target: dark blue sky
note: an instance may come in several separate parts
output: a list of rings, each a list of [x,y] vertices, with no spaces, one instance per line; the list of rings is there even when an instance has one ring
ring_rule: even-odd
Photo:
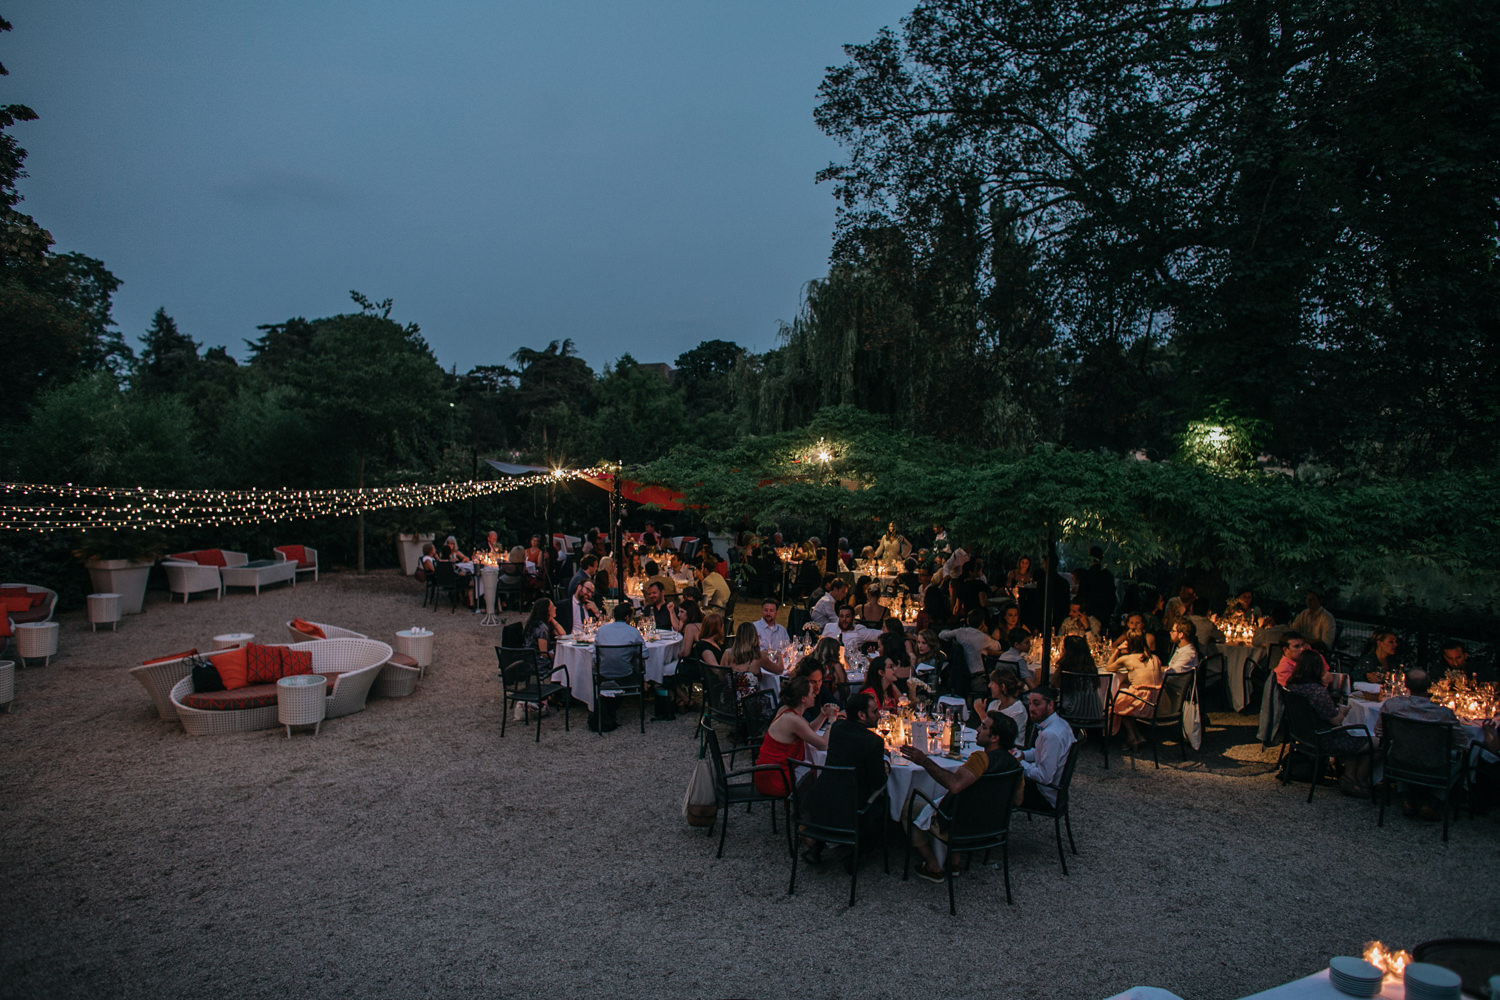
[[[774,345],[778,321],[794,317],[804,281],[825,274],[835,207],[830,189],[812,178],[841,151],[811,122],[817,88],[826,66],[844,61],[841,44],[870,40],[882,26],[896,26],[913,1],[861,0],[681,0],[397,3],[384,0],[238,3],[138,0],[122,3],[14,0],[0,9],[15,30],[0,36],[0,102],[29,104],[42,117],[13,130],[29,153],[22,208],[53,233],[58,248],[99,257],[124,283],[115,300],[116,323],[133,342],[161,305],[204,345],[223,344],[240,357],[257,324],[351,311],[348,289],[395,300],[394,319],[418,322],[444,367],[504,362],[516,348],[571,337],[595,370],[628,350],[640,361],[668,360],[705,339],[724,338],[761,351]]]

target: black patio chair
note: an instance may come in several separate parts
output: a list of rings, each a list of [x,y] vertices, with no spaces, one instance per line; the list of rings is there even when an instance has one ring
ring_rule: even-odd
[[[1152,715],[1144,717],[1135,717],[1136,724],[1149,727],[1154,766],[1159,769],[1159,756],[1156,732],[1158,728],[1176,726],[1179,731],[1179,746],[1182,760],[1186,761],[1187,736],[1182,731],[1185,705],[1196,698],[1196,673],[1192,671],[1165,674],[1161,688],[1156,691],[1154,701],[1126,690],[1120,693],[1152,708]]]
[[[1283,690],[1278,693],[1283,700],[1284,733],[1287,741],[1283,751],[1289,755],[1282,761],[1281,780],[1284,785],[1292,780],[1291,761],[1301,757],[1309,758],[1312,764],[1312,772],[1307,802],[1311,802],[1328,758],[1334,756],[1329,743],[1337,736],[1346,734],[1363,736],[1368,746],[1367,753],[1373,757],[1375,749],[1373,739],[1368,729],[1362,725],[1330,727],[1319,719],[1308,699],[1296,691]],[[1370,790],[1372,803],[1376,800],[1373,782]]]
[[[778,710],[778,699],[775,692],[763,690],[739,699],[739,714],[742,728],[743,740],[747,745],[757,746],[763,739]]]
[[[639,704],[640,733],[645,734],[645,708],[647,684],[645,677],[643,645],[636,643],[619,645],[601,644],[596,642],[594,648],[594,659],[592,664],[596,730],[601,736],[606,732],[605,722],[604,699],[635,696]],[[603,676],[600,672],[601,662],[608,659],[615,663],[624,662],[630,667],[629,672],[619,676]]]
[[[1050,807],[1019,805],[1014,808],[1027,814],[1053,818],[1056,843],[1063,874],[1068,875],[1065,855],[1062,846],[1062,827],[1066,826],[1069,848],[1076,857],[1078,852],[1071,831],[1070,808],[1070,787],[1081,745],[1076,742],[1071,746],[1061,775],[1056,786],[1038,782],[1039,787],[1055,788],[1057,795],[1056,803]]]
[[[460,593],[466,590],[468,583],[468,578],[458,574],[451,563],[438,560],[434,574],[435,587],[438,593],[447,593],[450,599],[450,614],[454,613],[459,602]],[[435,594],[432,606],[435,612],[437,605],[437,597]]]
[[[496,651],[503,692],[501,738],[505,736],[506,724],[513,706],[523,703],[536,709],[536,743],[540,740],[542,709],[555,695],[566,692],[566,696],[563,700],[565,731],[570,731],[569,715],[572,696],[571,681],[566,665],[555,666],[534,649],[497,646]],[[553,679],[559,670],[564,678],[560,683]]]
[[[1063,671],[1057,673],[1058,699],[1058,714],[1075,729],[1099,731],[1104,769],[1108,769],[1108,754],[1113,702],[1110,693],[1113,675]]]
[[[771,822],[773,835],[777,832],[776,817],[776,804],[780,802],[786,815],[787,848],[790,852],[794,850],[793,827],[790,816],[789,796],[764,794],[754,785],[754,776],[759,773],[768,772],[786,773],[782,765],[770,764],[734,769],[731,761],[737,753],[748,751],[747,747],[732,747],[730,753],[731,764],[727,767],[714,726],[700,720],[699,733],[710,768],[717,808],[716,820],[720,825],[720,839],[716,857],[722,858],[727,831],[729,811],[731,805],[746,804],[748,811],[757,802],[771,802]],[[709,826],[706,831],[710,836],[714,827]]]
[[[847,845],[851,848],[849,907],[854,905],[863,843],[871,833],[879,837],[885,872],[890,872],[885,816],[889,808],[887,786],[883,782],[866,796],[860,797],[855,767],[831,766],[799,760],[792,762],[792,774],[805,770],[812,775],[804,794],[794,787],[790,798],[792,810],[791,828],[805,837],[828,844]],[[794,894],[798,859],[794,841],[788,895]]]
[[[739,713],[737,696],[735,691],[733,673],[731,668],[703,663],[703,675],[704,692],[702,721],[722,726],[731,734],[737,743],[744,743],[744,725]]]
[[[1443,842],[1448,841],[1450,812],[1456,816],[1456,797],[1453,793],[1466,787],[1467,766],[1466,749],[1460,749],[1458,741],[1459,725],[1454,722],[1426,721],[1411,719],[1393,714],[1383,714],[1380,719],[1381,739],[1380,746],[1383,752],[1385,792],[1378,811],[1377,825],[1383,825],[1384,812],[1390,803],[1392,786],[1396,781],[1432,789],[1443,802]]]
[[[1232,697],[1230,692],[1227,659],[1221,652],[1213,652],[1203,657],[1198,666],[1198,675],[1197,688],[1202,702],[1206,704],[1208,692],[1216,688],[1222,690],[1225,708],[1232,708]]]
[[[958,795],[944,795],[935,806],[932,835],[946,843],[950,856],[944,867],[951,915],[957,915],[953,883],[953,854],[984,852],[986,857],[995,847],[1001,851],[1002,863],[1007,903],[1013,904],[1009,873],[1008,850],[1011,816],[1015,791],[1021,772],[1017,770],[987,773]],[[905,815],[916,815],[912,808],[917,798],[930,805],[933,801],[916,788],[909,795]],[[908,879],[912,844],[908,833],[903,868],[903,881]]]

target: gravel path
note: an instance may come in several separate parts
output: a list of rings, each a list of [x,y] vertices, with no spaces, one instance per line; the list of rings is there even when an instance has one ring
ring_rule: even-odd
[[[1005,906],[999,871],[977,867],[958,881],[959,918],[949,917],[943,887],[899,879],[899,844],[889,877],[876,866],[862,872],[858,905],[846,909],[847,879],[838,868],[799,871],[797,896],[786,896],[788,864],[762,813],[733,816],[724,859],[677,812],[692,763],[693,722],[649,723],[645,737],[627,726],[603,737],[547,719],[539,746],[521,729],[500,738],[493,630],[469,615],[419,610],[419,585],[393,573],[343,574],[296,586],[172,605],[158,592],[116,632],[90,633],[83,611],[60,615],[62,652],[49,667],[18,671],[14,711],[0,720],[0,997],[383,997],[567,995],[585,988],[623,997],[904,997],[920,994],[1102,998],[1139,983],[1164,987],[1190,998],[1235,998],[1312,972],[1374,937],[1403,946],[1446,935],[1500,937],[1500,821],[1460,819],[1445,847],[1435,826],[1395,817],[1377,829],[1372,806],[1321,788],[1310,806],[1303,787],[1280,787],[1246,717],[1216,715],[1204,750],[1182,765],[1169,747],[1161,769],[1113,755],[1108,772],[1090,747],[1073,785],[1078,854],[1061,877],[1049,825],[1017,817],[1011,856],[1015,906]],[[288,641],[281,623],[296,614],[391,640],[393,631],[419,621],[438,631],[435,665],[412,698],[371,700],[368,710],[286,738],[283,730],[196,739],[156,717],[147,694],[125,671],[146,657],[199,646],[221,631],[254,631],[263,642]]]

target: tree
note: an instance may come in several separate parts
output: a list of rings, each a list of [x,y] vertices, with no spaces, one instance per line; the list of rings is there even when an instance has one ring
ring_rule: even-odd
[[[158,394],[190,391],[195,382],[199,363],[199,344],[191,337],[180,332],[174,319],[160,306],[156,311],[143,339],[143,348],[133,369],[133,385],[149,393]]]
[[[586,414],[590,406],[595,377],[587,364],[577,354],[571,339],[550,342],[542,351],[523,347],[514,352],[512,359],[520,366],[518,416],[528,427],[531,437],[530,443],[544,459],[577,443],[559,436],[566,429],[577,430],[573,416]]]

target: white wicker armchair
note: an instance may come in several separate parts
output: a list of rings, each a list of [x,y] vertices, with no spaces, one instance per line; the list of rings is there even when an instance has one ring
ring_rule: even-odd
[[[164,720],[174,721],[179,717],[172,696],[173,687],[180,681],[190,675],[192,658],[184,657],[178,659],[159,662],[130,668],[129,672],[146,690],[152,699],[159,717]]]
[[[315,625],[323,631],[325,639],[342,638],[349,638],[364,639],[368,638],[365,634],[323,623],[309,621],[308,624]],[[307,634],[296,629],[291,621],[287,621],[286,627],[293,639],[294,643],[317,641],[317,637]]]
[[[392,647],[380,641],[360,638],[332,638],[291,644],[288,648],[311,651],[313,672],[330,676],[325,717],[331,719],[364,710],[371,687],[392,654]],[[278,725],[276,704],[246,709],[203,710],[187,706],[183,700],[193,692],[191,675],[176,682],[170,693],[170,699],[186,732],[191,735],[211,735],[273,728]],[[224,651],[207,656],[211,660]]]
[[[217,566],[206,566],[195,563],[168,559],[162,561],[161,565],[167,576],[170,595],[181,594],[186,605],[190,594],[213,590],[218,600],[222,598],[223,588],[221,575]]]
[[[276,559],[281,562],[294,561],[298,563],[298,567],[295,572],[298,575],[309,572],[313,573],[314,581],[318,581],[318,551],[312,547],[287,545],[274,547]]]

